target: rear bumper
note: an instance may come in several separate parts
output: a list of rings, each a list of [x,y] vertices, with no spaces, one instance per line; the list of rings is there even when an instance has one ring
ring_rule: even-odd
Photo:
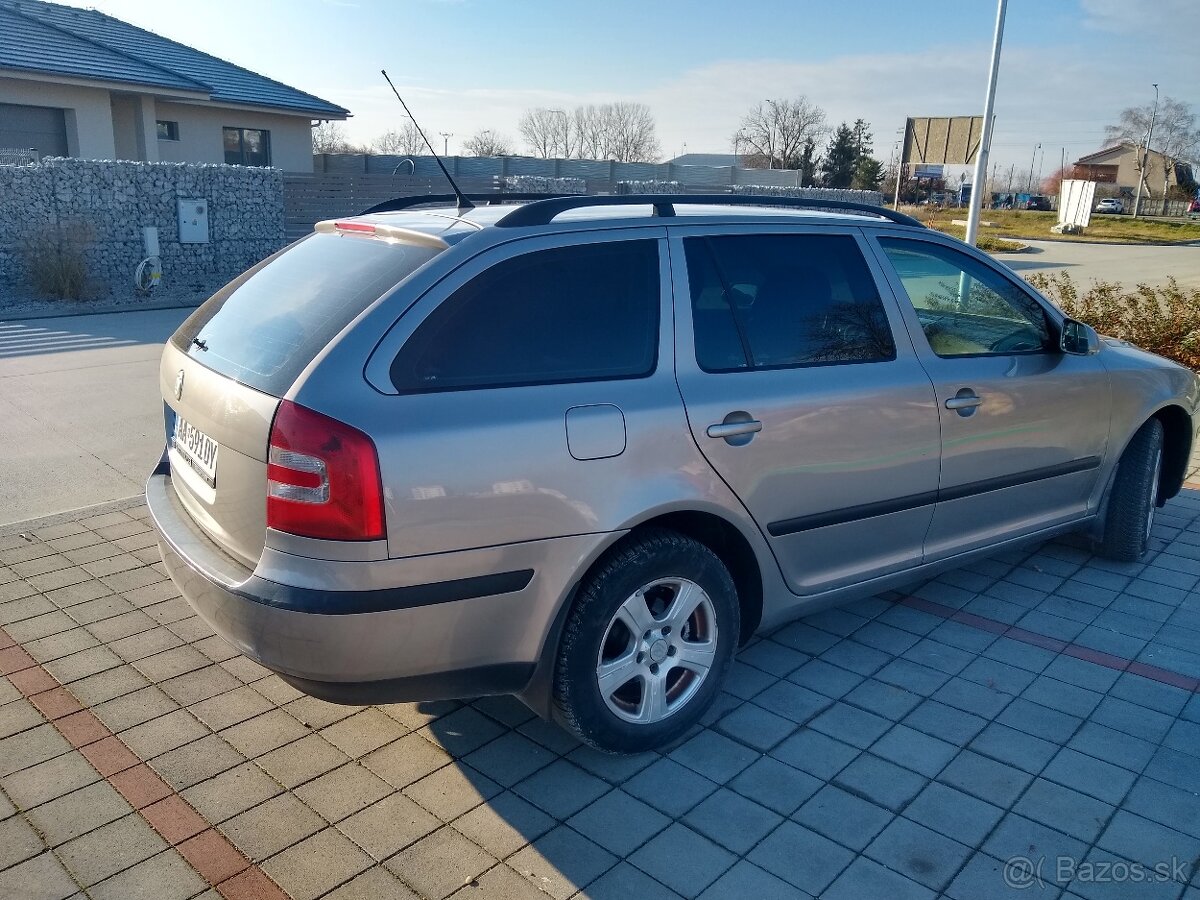
[[[226,555],[198,529],[176,499],[169,475],[158,471],[147,483],[146,494],[165,566],[185,599],[210,626],[242,653],[270,669],[304,692],[335,702],[370,703],[437,699],[520,692],[534,673],[544,639],[576,567],[582,563],[599,536],[587,536],[401,560],[347,563],[268,554],[253,573]],[[322,586],[313,574],[323,574],[340,589]],[[370,584],[367,590],[345,590],[347,584]],[[389,587],[376,588],[382,572]]]

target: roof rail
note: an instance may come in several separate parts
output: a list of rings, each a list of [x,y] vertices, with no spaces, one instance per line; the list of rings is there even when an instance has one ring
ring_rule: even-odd
[[[642,194],[596,196],[590,195],[561,196],[529,203],[513,210],[494,224],[499,227],[517,227],[549,224],[558,214],[577,208],[604,206],[648,205],[653,206],[655,216],[674,217],[676,204],[696,204],[734,206],[764,206],[854,212],[877,216],[910,227],[925,227],[919,220],[885,207],[856,202],[810,198],[727,194]]]
[[[457,205],[459,198],[454,194],[431,194],[399,197],[384,201],[363,211],[357,215],[365,215],[383,212],[401,210],[430,204]],[[549,199],[567,199],[560,193],[485,193],[462,195],[468,200],[491,204],[501,204],[507,202],[543,201]]]

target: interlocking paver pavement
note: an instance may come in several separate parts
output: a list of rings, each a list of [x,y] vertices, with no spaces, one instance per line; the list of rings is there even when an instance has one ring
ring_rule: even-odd
[[[676,747],[635,757],[610,757],[580,746],[509,698],[344,708],[305,697],[213,636],[166,579],[143,508],[131,502],[0,531],[0,896],[386,898],[857,897],[1200,897],[1200,693],[1200,492],[1189,490],[1163,510],[1147,560],[1131,566],[1098,560],[1072,539],[1005,552],[915,586],[791,623],[744,649],[713,712]],[[1013,856],[1028,859],[1033,884],[1011,888]],[[1155,877],[1137,885],[1111,881],[1131,865]]]

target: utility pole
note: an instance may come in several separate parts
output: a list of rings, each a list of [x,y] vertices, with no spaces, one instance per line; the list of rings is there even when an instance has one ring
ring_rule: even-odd
[[[988,84],[983,115],[985,131],[978,151],[974,172],[971,202],[964,241],[971,246],[975,244],[978,230],[983,192],[981,187],[984,183],[994,124],[993,111],[1000,59],[1007,0],[998,0],[997,15]]]
[[[439,132],[440,136],[442,136],[444,140],[444,148],[443,155],[448,157],[448,141],[449,137],[454,136],[453,133]]]
[[[1029,172],[1029,176],[1027,179],[1027,186],[1026,193],[1030,193],[1031,191],[1033,173],[1037,158],[1038,151],[1041,147],[1040,141],[1035,146],[1031,160],[1031,166]]]
[[[1134,219],[1138,218],[1140,210],[1140,203],[1143,187],[1146,180],[1146,168],[1156,117],[1157,108],[1159,100],[1159,93],[1158,84],[1154,82],[1155,98],[1151,120],[1141,159],[1141,164],[1133,214]]]

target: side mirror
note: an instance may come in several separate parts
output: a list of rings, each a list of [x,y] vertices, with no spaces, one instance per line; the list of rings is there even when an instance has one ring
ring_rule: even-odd
[[[1099,336],[1092,327],[1084,323],[1070,319],[1065,319],[1062,325],[1060,337],[1060,348],[1062,352],[1074,355],[1089,355],[1097,353],[1100,348]]]

